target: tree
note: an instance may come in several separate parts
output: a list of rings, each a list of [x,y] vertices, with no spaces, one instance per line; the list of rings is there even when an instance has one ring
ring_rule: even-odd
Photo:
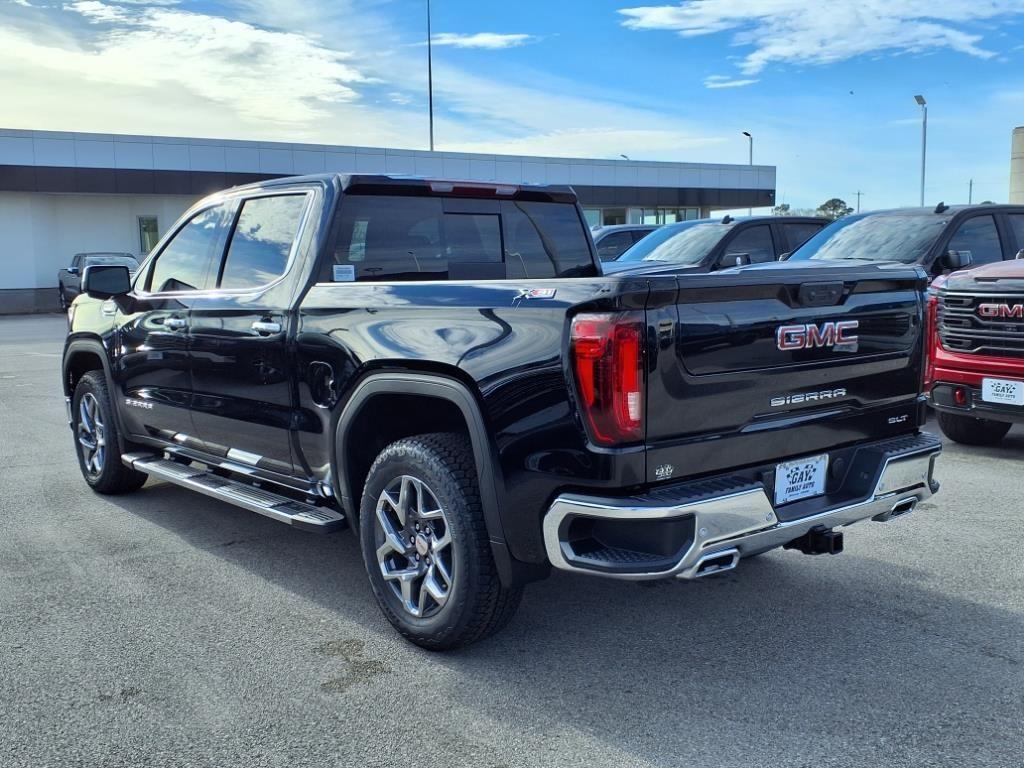
[[[777,216],[785,216],[790,214],[790,206],[787,202],[774,206],[772,210],[772,215]]]
[[[847,205],[844,200],[837,198],[832,198],[821,204],[817,210],[817,214],[834,220],[853,213],[853,208]]]

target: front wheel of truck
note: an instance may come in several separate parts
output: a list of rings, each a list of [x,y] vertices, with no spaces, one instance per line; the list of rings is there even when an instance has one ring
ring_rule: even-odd
[[[76,442],[76,450],[82,475],[93,490],[103,494],[127,493],[138,489],[144,484],[148,476],[122,464],[116,421],[106,380],[102,371],[91,371],[82,376],[75,389],[72,401],[72,426]]]
[[[952,440],[959,443],[978,446],[993,445],[1002,440],[1011,428],[1009,423],[958,415],[940,411],[938,415],[938,421],[941,431]]]
[[[386,447],[372,464],[362,495],[360,513],[361,550],[374,594],[388,621],[411,642],[430,650],[445,650],[467,645],[495,633],[510,621],[521,599],[522,589],[507,589],[500,581],[491,551],[483,515],[472,450],[467,439],[460,434],[436,433],[402,439]]]

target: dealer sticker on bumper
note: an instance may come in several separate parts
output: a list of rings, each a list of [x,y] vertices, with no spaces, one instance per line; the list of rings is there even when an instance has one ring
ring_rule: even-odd
[[[828,459],[828,455],[824,454],[780,464],[776,466],[775,481],[775,504],[780,505],[796,500],[820,495],[824,493]]]
[[[982,400],[986,402],[1013,405],[1024,405],[1024,382],[1020,381],[988,378],[984,378],[982,382]]]

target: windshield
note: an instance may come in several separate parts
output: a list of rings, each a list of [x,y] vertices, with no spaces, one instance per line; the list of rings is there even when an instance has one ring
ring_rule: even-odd
[[[616,263],[655,262],[694,265],[700,263],[723,237],[734,225],[721,223],[721,221],[693,221],[665,227],[654,231],[622,254]]]
[[[873,261],[895,261],[909,264],[918,262],[925,256],[952,217],[915,212],[910,213],[863,214],[844,217],[826,227],[795,251],[789,260],[815,259],[820,260],[859,259]]]
[[[84,262],[84,266],[99,265],[121,265],[126,266],[132,270],[136,269],[139,265],[136,259],[129,255],[95,255],[85,257]]]

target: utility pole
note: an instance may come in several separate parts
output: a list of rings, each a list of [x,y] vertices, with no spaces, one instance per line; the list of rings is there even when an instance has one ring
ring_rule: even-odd
[[[861,206],[860,202],[862,194],[864,193],[858,190],[855,194],[857,199],[856,208],[856,212],[860,214]]]
[[[969,179],[969,196],[968,205],[972,204],[973,200],[973,179]]]
[[[922,95],[915,95],[915,100],[922,110],[922,130],[921,153],[920,190],[920,206],[923,207],[925,203],[925,181],[926,159],[927,133],[927,103],[925,99]]]
[[[434,151],[434,124],[433,103],[432,80],[432,41],[430,0],[426,0],[427,20],[427,37],[428,59],[428,98],[429,120],[429,147],[431,152]]]
[[[749,157],[748,164],[753,167],[753,137],[751,133],[747,131],[743,131],[742,134],[748,138],[749,146]],[[752,208],[748,208],[748,216],[752,215]]]

